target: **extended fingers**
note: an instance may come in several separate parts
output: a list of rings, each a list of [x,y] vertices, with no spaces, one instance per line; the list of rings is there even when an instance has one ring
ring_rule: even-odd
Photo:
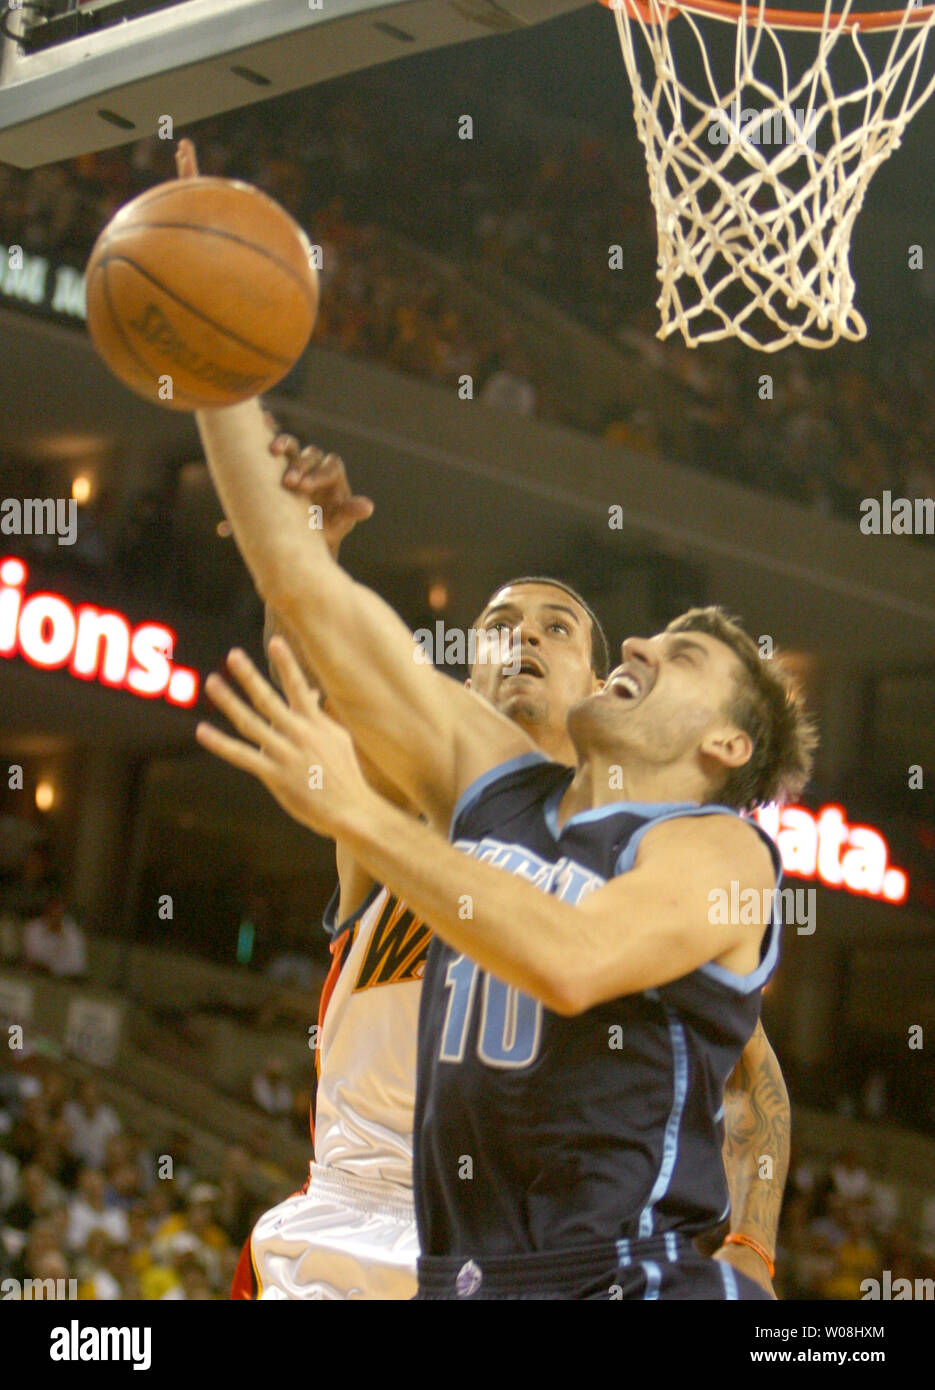
[[[250,744],[226,735],[209,723],[201,721],[196,728],[196,739],[205,749],[233,766],[265,781],[272,770],[272,765],[266,755]]]
[[[261,748],[266,748],[280,756],[285,752],[285,743],[269,721],[263,718],[253,709],[217,674],[212,673],[205,682],[205,694],[244,738]]]
[[[275,634],[269,642],[269,657],[279,677],[291,710],[306,717],[312,717],[321,710],[317,691],[312,691],[289,644],[281,634]]]
[[[242,650],[234,649],[228,654],[228,667],[250,700],[254,708],[270,725],[289,739],[293,739],[295,732],[295,721],[290,708],[271,684]]]

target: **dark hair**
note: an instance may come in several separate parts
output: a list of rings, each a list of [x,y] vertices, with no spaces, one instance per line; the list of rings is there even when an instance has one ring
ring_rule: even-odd
[[[601,624],[590,606],[577,591],[563,581],[547,576],[525,576],[518,578],[513,578],[498,586],[491,598],[505,589],[514,586],[531,584],[555,587],[566,593],[586,612],[591,624],[591,663],[594,674],[600,679],[605,679],[609,670],[609,651],[607,639]],[[484,606],[484,610],[489,606],[490,600]]]
[[[699,631],[722,642],[734,653],[743,668],[737,679],[735,695],[727,711],[729,718],[753,739],[753,753],[742,767],[730,769],[717,794],[719,801],[740,810],[750,810],[766,802],[796,799],[808,780],[818,739],[816,727],[804,708],[791,676],[775,655],[763,658],[757,645],[734,618],[718,606],[690,609],[668,625],[665,632],[675,633]]]

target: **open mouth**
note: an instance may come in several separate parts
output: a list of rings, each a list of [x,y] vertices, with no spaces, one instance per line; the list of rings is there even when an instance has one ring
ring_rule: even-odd
[[[639,701],[645,692],[639,680],[629,672],[622,672],[611,677],[610,688],[614,697],[626,701]]]
[[[504,675],[504,679],[517,676],[526,676],[541,679],[545,677],[545,670],[539,660],[528,653],[524,653],[521,658],[518,670],[511,670]]]

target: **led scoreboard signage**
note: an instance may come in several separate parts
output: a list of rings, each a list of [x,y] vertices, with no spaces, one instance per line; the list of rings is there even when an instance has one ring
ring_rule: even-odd
[[[43,670],[67,669],[72,676],[127,691],[142,698],[161,698],[174,705],[190,708],[198,699],[199,673],[173,663],[176,634],[166,625],[149,622],[133,625],[122,614],[84,603],[76,606],[60,595],[42,591],[26,595],[24,589],[28,573],[26,565],[15,556],[0,560],[0,657],[18,657]]]
[[[843,808],[834,804],[823,806],[816,813],[799,805],[779,807],[773,804],[758,808],[753,818],[776,842],[781,854],[784,872],[793,877],[817,880],[826,886],[896,904],[904,902],[908,892],[908,875],[889,863],[889,844],[879,831],[867,825],[849,825]]]

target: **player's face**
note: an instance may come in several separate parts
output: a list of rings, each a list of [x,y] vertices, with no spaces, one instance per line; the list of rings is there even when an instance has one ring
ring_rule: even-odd
[[[475,661],[471,673],[471,688],[528,731],[538,742],[565,738],[565,723],[568,710],[600,686],[591,666],[591,621],[585,610],[567,592],[550,585],[521,584],[505,587],[494,595],[477,620],[478,629],[491,634],[493,640],[484,649],[488,659]]]
[[[646,762],[662,765],[710,751],[717,757],[718,740],[737,732],[728,715],[742,668],[737,656],[722,642],[701,632],[663,633],[649,639],[630,638],[621,645],[621,663],[611,672],[603,690],[572,710],[569,723],[578,746],[599,747],[611,752],[628,750]]]

